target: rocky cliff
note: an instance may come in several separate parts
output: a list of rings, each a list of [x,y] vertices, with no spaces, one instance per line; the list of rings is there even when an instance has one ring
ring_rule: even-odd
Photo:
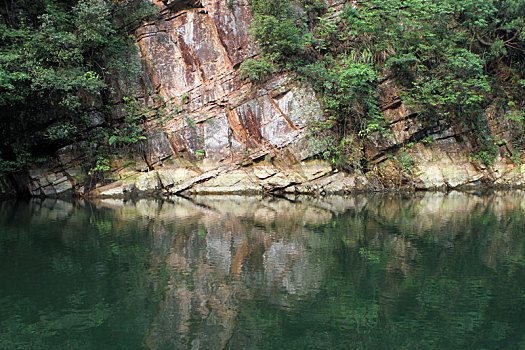
[[[319,194],[392,189],[447,189],[486,185],[495,186],[522,186],[525,182],[525,169],[511,147],[503,142],[497,144],[499,155],[489,168],[473,160],[468,132],[444,121],[423,124],[402,102],[393,83],[386,81],[382,86],[381,105],[389,126],[389,132],[370,136],[356,150],[356,159],[364,159],[367,165],[362,172],[350,174],[334,170],[329,161],[315,159],[315,140],[309,132],[313,122],[322,120],[324,108],[320,99],[309,84],[288,73],[279,74],[262,84],[256,85],[240,79],[238,69],[242,62],[257,55],[258,49],[250,34],[251,15],[248,0],[218,0],[157,2],[162,12],[156,21],[142,25],[135,34],[146,77],[143,82],[144,92],[156,92],[166,110],[164,119],[148,121],[148,138],[132,160],[115,160],[108,175],[101,181],[93,183],[83,165],[85,161],[74,144],[59,150],[54,161],[45,166],[31,169],[28,177],[16,183],[27,182],[31,195],[49,197],[70,195],[95,196],[172,195],[183,193],[215,194],[279,192]],[[496,111],[488,107],[486,114],[496,140],[505,140],[512,131],[512,121],[500,122]],[[327,1],[328,11],[337,12],[345,1]],[[1,179],[0,190],[5,193],[14,192],[13,186]],[[143,103],[156,106],[160,102],[146,97]]]

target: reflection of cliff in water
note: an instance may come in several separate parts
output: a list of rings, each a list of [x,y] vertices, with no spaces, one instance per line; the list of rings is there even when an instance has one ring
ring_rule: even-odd
[[[468,334],[496,326],[482,322],[489,312],[490,297],[508,293],[496,287],[523,276],[525,241],[519,234],[525,230],[525,196],[518,192],[479,196],[459,193],[415,195],[409,198],[393,195],[321,198],[301,197],[285,199],[270,197],[195,197],[190,199],[176,198],[170,201],[139,200],[135,203],[111,200],[73,204],[59,201],[33,202],[27,217],[35,227],[51,220],[60,224],[64,244],[75,247],[82,239],[84,245],[101,246],[107,230],[118,243],[118,234],[134,235],[148,247],[148,268],[137,273],[138,288],[144,293],[161,294],[156,309],[146,325],[144,345],[152,349],[228,349],[296,346],[346,348],[353,346],[371,347],[379,339],[393,347],[462,346]],[[428,341],[420,337],[425,331],[421,327],[437,328],[436,319],[448,327],[446,332],[434,331]],[[79,235],[85,225],[95,225],[100,235],[96,237]],[[458,316],[453,306],[460,306],[468,311]],[[512,325],[497,325],[511,335]],[[285,325],[292,328],[290,338],[282,329]],[[136,300],[129,297],[129,306]]]
[[[159,349],[170,348],[224,348],[235,332],[240,303],[246,298],[263,297],[279,307],[286,306],[288,297],[298,297],[315,292],[323,277],[323,267],[309,251],[310,237],[305,235],[308,230],[305,225],[320,225],[331,219],[330,213],[300,204],[274,199],[263,200],[238,197],[234,198],[202,198],[191,201],[178,199],[173,203],[163,203],[154,226],[155,248],[161,247],[166,255],[170,277],[165,299],[161,302],[160,311],[146,343],[151,348]],[[189,211],[179,216],[173,214],[183,206]]]
[[[223,197],[199,197],[188,200],[178,198],[171,202],[140,201],[137,205],[126,205],[122,203],[102,202],[97,205],[117,207],[124,219],[127,215],[147,218],[153,234],[153,245],[159,256],[165,256],[169,273],[168,287],[146,342],[149,348],[247,348],[262,336],[262,331],[246,320],[244,303],[249,300],[282,310],[292,310],[306,300],[312,300],[333,272],[335,263],[334,250],[346,249],[358,253],[348,263],[353,265],[357,289],[371,277],[362,261],[380,261],[386,271],[379,276],[381,314],[395,313],[403,285],[413,275],[428,274],[429,279],[445,264],[461,259],[462,253],[470,245],[479,251],[479,257],[487,268],[496,269],[506,258],[523,252],[522,246],[517,245],[511,231],[497,237],[487,236],[470,222],[484,219],[489,225],[522,226],[520,214],[525,207],[525,199],[519,193],[482,196],[453,193],[449,194],[426,194],[406,200],[399,196],[364,196],[317,199],[307,197],[290,200],[269,198]],[[432,244],[441,255],[433,269],[422,270],[421,244]]]
[[[119,220],[142,220],[150,231],[154,253],[152,259],[165,259],[169,280],[165,295],[146,341],[147,346],[154,349],[175,348],[201,348],[248,347],[247,336],[238,325],[240,306],[244,300],[262,299],[275,307],[285,309],[293,306],[294,300],[301,300],[316,293],[324,279],[326,258],[320,255],[329,253],[330,243],[319,229],[331,223],[335,212],[331,207],[337,207],[340,213],[356,205],[354,200],[335,199],[314,203],[309,199],[303,202],[271,198],[239,197],[207,197],[188,199],[176,198],[169,202],[143,201],[132,203],[111,200],[96,202],[97,207],[113,208]],[[155,261],[157,267],[161,262]]]

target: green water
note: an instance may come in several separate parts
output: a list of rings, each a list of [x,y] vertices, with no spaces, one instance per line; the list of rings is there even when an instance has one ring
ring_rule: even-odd
[[[406,198],[399,196],[367,196],[324,198],[199,197],[190,199],[177,198],[169,202],[142,200],[135,203],[113,200],[71,203],[62,201],[0,202],[0,349],[525,349],[525,193],[516,192],[485,195],[451,194],[424,194]]]

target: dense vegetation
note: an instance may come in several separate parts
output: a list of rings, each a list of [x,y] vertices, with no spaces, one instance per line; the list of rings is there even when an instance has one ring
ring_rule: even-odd
[[[124,143],[134,143],[141,137],[142,127],[141,115],[136,112],[137,73],[141,70],[134,50],[133,39],[130,35],[143,19],[155,15],[154,7],[145,0],[104,1],[100,0],[4,0],[0,10],[0,126],[2,141],[0,145],[0,171],[16,171],[30,161],[51,153],[62,145],[78,141],[85,150],[94,153],[92,159],[99,159],[106,149],[117,141]],[[122,102],[117,117],[111,107]],[[93,166],[103,166],[103,161]]]
[[[367,166],[361,151],[364,139],[379,134],[388,137],[388,122],[384,117],[385,101],[381,96],[387,89],[394,90],[415,115],[429,125],[441,119],[465,132],[475,146],[479,160],[489,165],[496,155],[498,145],[507,142],[518,160],[524,147],[525,39],[524,30],[525,4],[524,0],[403,0],[347,2],[340,13],[329,12],[323,0],[251,0],[254,38],[261,46],[261,55],[243,63],[240,75],[259,83],[278,72],[292,71],[310,82],[323,98],[327,119],[312,126],[316,142],[314,153],[322,153],[339,167],[350,170]],[[45,157],[65,145],[76,142],[94,163],[88,165],[94,174],[108,169],[108,156],[115,148],[136,143],[142,139],[144,116],[148,114],[139,101],[139,91],[145,91],[140,81],[140,69],[131,34],[141,21],[157,14],[148,0],[3,0],[0,14],[0,172],[17,172],[29,162],[46,161]],[[487,126],[488,110],[495,116],[508,119],[513,127],[508,140],[496,139]]]
[[[325,154],[341,165],[357,166],[360,162],[348,163],[356,146],[354,140],[346,136],[351,129],[363,138],[375,132],[385,132],[386,122],[382,114],[380,91],[385,84],[393,84],[404,102],[427,124],[439,118],[444,119],[470,133],[481,159],[489,164],[496,154],[495,142],[513,142],[519,148],[523,148],[523,97],[525,85],[525,34],[523,30],[525,14],[525,2],[521,0],[451,0],[429,1],[419,0],[359,1],[354,4],[348,4],[336,18],[326,12],[324,2],[316,0],[278,0],[272,1],[252,0],[254,18],[253,35],[263,49],[260,57],[245,63],[241,72],[253,81],[260,82],[280,70],[294,71],[310,80],[316,90],[323,94],[329,121],[313,128],[328,149]],[[495,108],[497,115],[517,121],[516,136],[509,140],[495,140],[488,129],[485,112],[488,106]]]

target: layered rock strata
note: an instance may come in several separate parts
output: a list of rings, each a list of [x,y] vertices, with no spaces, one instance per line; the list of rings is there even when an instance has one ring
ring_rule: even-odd
[[[480,166],[469,153],[472,148],[465,133],[441,120],[429,125],[418,120],[401,101],[394,86],[388,81],[381,86],[383,111],[390,125],[389,132],[371,136],[356,153],[356,159],[364,157],[368,162],[364,173],[348,174],[334,170],[328,161],[311,160],[317,141],[308,134],[312,124],[322,119],[324,111],[321,100],[310,86],[289,73],[281,74],[261,85],[254,85],[239,78],[238,69],[242,62],[256,55],[258,49],[250,36],[251,13],[247,0],[224,1],[205,0],[201,1],[163,1],[157,3],[162,9],[162,17],[137,29],[136,38],[147,78],[143,89],[156,92],[157,100],[144,101],[152,105],[161,100],[167,111],[162,119],[148,122],[148,141],[132,161],[114,163],[111,172],[102,181],[94,182],[82,166],[85,162],[72,145],[60,150],[54,162],[41,169],[32,169],[29,173],[29,192],[34,196],[52,197],[70,195],[92,196],[173,195],[184,193],[216,194],[277,192],[318,194],[393,189],[452,189],[483,185],[508,186],[523,186],[525,182],[525,168],[519,161],[511,162],[514,152],[505,142],[498,145],[500,154],[491,167]],[[487,116],[496,138],[506,140],[512,125],[504,125],[496,119],[496,112],[488,110]],[[330,12],[340,11],[343,1],[328,2]]]

